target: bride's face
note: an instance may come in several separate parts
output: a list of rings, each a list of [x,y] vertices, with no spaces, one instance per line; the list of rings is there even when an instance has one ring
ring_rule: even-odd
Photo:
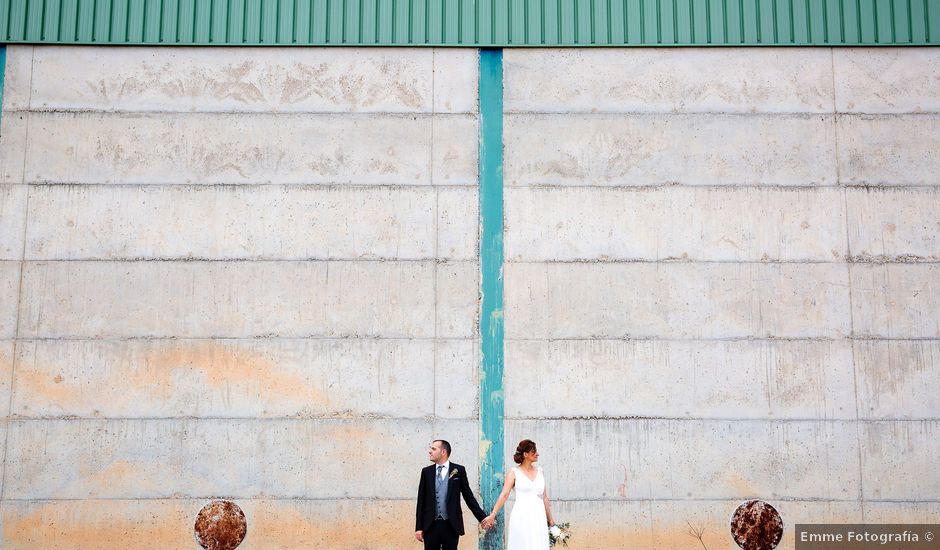
[[[525,458],[531,462],[537,462],[539,457],[539,455],[537,449],[535,450],[524,453],[524,458]]]

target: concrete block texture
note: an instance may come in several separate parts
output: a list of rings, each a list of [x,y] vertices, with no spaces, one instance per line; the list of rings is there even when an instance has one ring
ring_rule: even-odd
[[[12,339],[16,336],[18,317],[17,309],[20,286],[21,263],[13,261],[0,261],[0,340]]]
[[[923,500],[934,501],[940,492],[940,479],[936,474],[936,459],[940,454],[940,421],[935,420],[913,421],[866,422],[861,425],[860,440],[862,463],[862,485],[865,499],[911,501]]]
[[[858,438],[855,422],[838,421],[783,421],[653,420],[586,419],[582,420],[519,420],[507,422],[507,463],[511,464],[511,453],[517,441],[527,437],[537,443],[551,496],[563,500],[672,499],[743,499],[758,495],[767,499],[795,498],[845,500],[857,498],[860,492]]]
[[[475,415],[476,403],[472,392],[446,392],[446,387],[475,388],[475,349],[472,341],[392,340],[305,340],[292,339],[224,340],[83,341],[65,340],[21,340],[17,346],[16,391],[12,406],[16,417],[109,417],[132,418],[161,417],[379,417],[416,418],[434,415],[455,418],[469,418]],[[435,385],[437,375],[451,384]],[[8,389],[9,374],[0,384]],[[7,363],[12,367],[12,346]]]
[[[28,122],[27,120],[28,114],[24,113],[9,112],[4,114],[0,123],[0,184],[20,184],[24,182],[24,160],[26,152],[26,143]]]
[[[263,113],[228,115],[198,113],[166,114],[30,113],[30,129],[25,171],[28,182],[74,183],[172,184],[187,183],[216,184],[261,183],[387,185],[428,185],[437,180],[454,185],[476,181],[476,118],[471,115],[438,115],[328,114],[312,115]],[[447,173],[438,178],[432,177],[432,164],[443,167],[438,159],[449,159]],[[448,117],[446,124],[435,124],[431,118]],[[432,127],[447,126],[434,134],[432,151]]]
[[[936,155],[940,142],[940,114],[904,115],[846,115],[838,115],[836,122],[839,144],[839,171],[841,183],[852,185],[900,186],[907,185],[940,186],[940,156]]]
[[[675,183],[694,185],[731,185],[746,184],[789,185],[833,185],[836,181],[835,131],[831,115],[622,115],[561,114],[551,115],[516,114],[505,116],[505,172],[507,185],[635,186]]]
[[[864,260],[885,261],[940,261],[940,189],[930,188],[867,188],[846,190],[849,248],[853,257]]]
[[[624,49],[506,49],[504,65],[507,112],[653,112],[657,113],[720,112],[749,113],[760,112],[809,113],[831,113],[833,109],[832,61],[829,50],[818,48],[776,48],[771,51],[750,48]]]
[[[28,108],[32,74],[34,46],[30,45],[12,45],[6,45],[6,56],[3,79],[3,92],[2,111],[24,110]],[[8,114],[4,116],[12,116],[12,113]]]
[[[854,330],[857,335],[891,338],[940,338],[940,264],[898,264],[870,265],[860,264],[850,266],[853,297],[853,314]]]
[[[940,503],[934,501],[918,502],[914,501],[902,502],[868,501],[863,502],[866,520],[871,523],[940,523]]]
[[[832,52],[835,87],[836,109],[840,112],[873,113],[940,113],[940,52],[935,48],[833,48]]]
[[[23,255],[23,242],[26,219],[26,209],[27,187],[23,185],[8,185],[0,184],[0,260],[21,260]]]
[[[216,495],[237,495],[242,498],[413,499],[416,494],[420,468],[427,464],[426,449],[432,439],[446,435],[454,445],[454,461],[466,466],[469,472],[477,472],[477,428],[474,420],[403,420],[201,419],[105,420],[12,420],[8,426],[6,499],[168,498],[173,497],[207,498]]]
[[[940,386],[940,342],[936,341],[899,340],[877,341],[858,341],[854,343],[858,383],[859,416],[863,418],[882,419],[940,419],[940,396],[935,389]]]
[[[608,550],[614,548],[657,550],[701,550],[703,542],[709,549],[740,550],[730,537],[729,518],[741,502],[737,500],[660,501],[656,500],[607,500],[603,501],[566,501],[553,503],[553,514],[559,522],[570,521],[575,532],[569,547],[580,550]],[[796,501],[773,501],[785,522],[784,536],[778,548],[794,548],[792,524],[821,522],[844,523],[861,522],[861,506],[857,503],[830,501]],[[701,542],[689,534],[690,526],[706,529]]]
[[[476,109],[475,97],[469,93],[476,85],[476,68],[469,70],[470,52],[409,48],[346,48],[341,50],[322,48],[152,48],[110,47],[88,49],[67,47],[37,47],[34,58],[30,107],[35,110],[169,111],[343,112],[469,112]]]
[[[566,338],[622,338],[627,337],[712,338],[780,337],[784,338],[841,337],[851,334],[848,275],[845,264],[748,264],[628,263],[606,264],[567,263],[516,263],[506,265],[506,333],[509,338],[559,339]]]
[[[559,341],[509,341],[506,345],[507,368],[505,376],[506,413],[508,417],[686,417],[740,419],[768,418],[809,419],[855,419],[856,413],[852,349],[849,343],[837,341],[665,341],[563,340]]]
[[[5,418],[9,416],[12,377],[13,373],[14,357],[15,344],[13,340],[0,340],[0,378],[0,409],[0,417]]]
[[[31,188],[27,258],[36,260],[77,259],[343,259],[474,259],[478,229],[477,210],[478,199],[474,189],[418,187],[224,186],[78,186],[43,185]]]
[[[121,548],[139,550],[158,548],[199,548],[193,540],[193,524],[199,511],[209,500],[183,499],[152,499],[154,500],[10,501],[3,503],[3,547],[11,549],[98,550],[120,539]],[[414,517],[414,503],[409,500],[370,500],[234,499],[246,516],[247,534],[239,549],[258,550],[282,550],[288,548],[327,548],[339,550],[358,550],[364,548],[379,550],[405,550],[415,548],[413,534],[404,524],[403,518]],[[471,527],[461,539],[461,547],[476,547],[477,531]],[[477,522],[471,515],[465,514],[465,525],[472,526]]]
[[[664,187],[658,188],[509,188],[506,193],[506,257],[511,260],[536,261],[607,260],[796,261],[839,261],[846,256],[845,218],[843,212],[841,191],[837,189],[789,190],[750,188],[715,188]]]
[[[475,264],[444,264],[437,268],[433,262],[338,262],[29,262],[25,264],[21,306],[20,337],[119,337],[260,337],[353,336],[426,337],[471,337],[475,320],[477,283]],[[0,270],[12,279],[18,274],[18,265]],[[442,274],[435,295],[435,268]]]

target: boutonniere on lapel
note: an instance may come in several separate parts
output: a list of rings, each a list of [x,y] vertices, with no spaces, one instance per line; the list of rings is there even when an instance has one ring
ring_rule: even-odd
[[[449,480],[454,478],[458,473],[458,472],[455,467],[454,469],[451,470],[448,477]]]

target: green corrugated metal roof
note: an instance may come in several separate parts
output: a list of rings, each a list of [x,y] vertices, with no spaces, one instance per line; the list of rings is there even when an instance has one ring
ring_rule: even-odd
[[[796,45],[928,45],[940,43],[940,0],[0,0],[0,42],[23,43],[176,45],[318,45],[491,46]]]

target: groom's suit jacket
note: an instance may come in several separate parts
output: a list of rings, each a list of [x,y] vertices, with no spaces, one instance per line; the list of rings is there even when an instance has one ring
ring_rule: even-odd
[[[482,510],[474,496],[470,487],[465,468],[458,464],[451,462],[447,480],[448,486],[447,495],[445,503],[449,521],[459,536],[464,534],[463,515],[459,497],[462,493],[468,507],[476,518],[481,521],[486,517],[486,513]],[[416,515],[416,531],[420,530],[425,531],[431,526],[437,515],[436,510],[435,479],[436,465],[432,464],[421,471],[417,500]]]

